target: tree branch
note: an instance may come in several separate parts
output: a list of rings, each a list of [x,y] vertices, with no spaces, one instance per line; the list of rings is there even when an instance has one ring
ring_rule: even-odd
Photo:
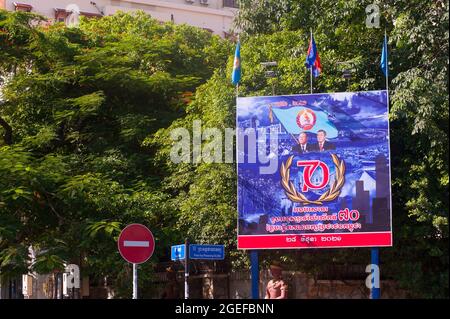
[[[0,124],[3,128],[5,132],[3,136],[4,143],[7,145],[11,145],[12,143],[12,128],[1,116],[0,119]]]

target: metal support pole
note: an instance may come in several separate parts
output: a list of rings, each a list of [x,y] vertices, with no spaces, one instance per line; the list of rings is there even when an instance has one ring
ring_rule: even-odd
[[[371,264],[376,265],[378,268],[379,270],[379,248],[375,247],[371,248]],[[371,299],[380,299],[381,290],[380,287],[373,287],[371,291]],[[379,284],[380,281],[379,278],[374,278],[374,284],[377,283]],[[374,273],[375,276],[379,276],[379,271]]]
[[[310,71],[310,93],[313,94],[313,67],[311,64]],[[312,40],[313,36],[312,27],[310,30],[310,45],[312,45]]]
[[[258,251],[256,250],[251,250],[250,253],[251,267],[251,271],[252,291],[252,299],[259,299],[259,268]]]
[[[138,299],[138,280],[137,269],[138,265],[134,263],[133,264],[133,299]]]
[[[189,242],[186,238],[185,245],[185,299],[189,299],[189,282],[188,284],[189,276]]]
[[[386,68],[386,78],[385,76],[386,83],[387,99],[387,103],[388,109],[389,111],[389,66],[388,61],[389,54],[388,56],[387,39],[387,33],[385,28],[385,32],[386,50],[386,55],[387,55],[386,59],[387,63]]]

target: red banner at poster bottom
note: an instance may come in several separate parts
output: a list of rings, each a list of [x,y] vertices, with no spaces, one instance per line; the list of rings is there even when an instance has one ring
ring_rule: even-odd
[[[372,233],[344,233],[322,234],[302,234],[280,235],[240,235],[238,238],[238,249],[283,249],[302,248],[306,249],[311,248],[330,248],[353,247],[373,247],[392,246],[392,232],[374,232]]]

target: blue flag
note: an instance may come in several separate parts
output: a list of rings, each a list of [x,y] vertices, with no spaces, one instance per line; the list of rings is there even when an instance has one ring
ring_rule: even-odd
[[[384,40],[381,57],[380,66],[386,78],[387,76],[388,78],[388,58],[387,39],[387,35],[385,34]]]
[[[235,54],[234,61],[232,76],[232,83],[233,85],[237,85],[240,81],[241,77],[241,72],[240,45],[240,41],[238,41],[236,48]]]
[[[294,134],[298,134],[302,132],[307,132],[316,133],[320,130],[325,130],[327,138],[336,138],[338,135],[338,131],[334,124],[329,120],[328,116],[325,112],[314,110],[304,107],[291,107],[289,108],[273,108],[272,111],[288,133]]]

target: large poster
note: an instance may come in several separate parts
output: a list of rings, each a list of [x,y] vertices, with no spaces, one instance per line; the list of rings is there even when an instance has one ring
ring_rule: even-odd
[[[386,91],[370,91],[320,94],[237,98],[238,208],[238,249],[270,249],[392,246],[389,128]]]

